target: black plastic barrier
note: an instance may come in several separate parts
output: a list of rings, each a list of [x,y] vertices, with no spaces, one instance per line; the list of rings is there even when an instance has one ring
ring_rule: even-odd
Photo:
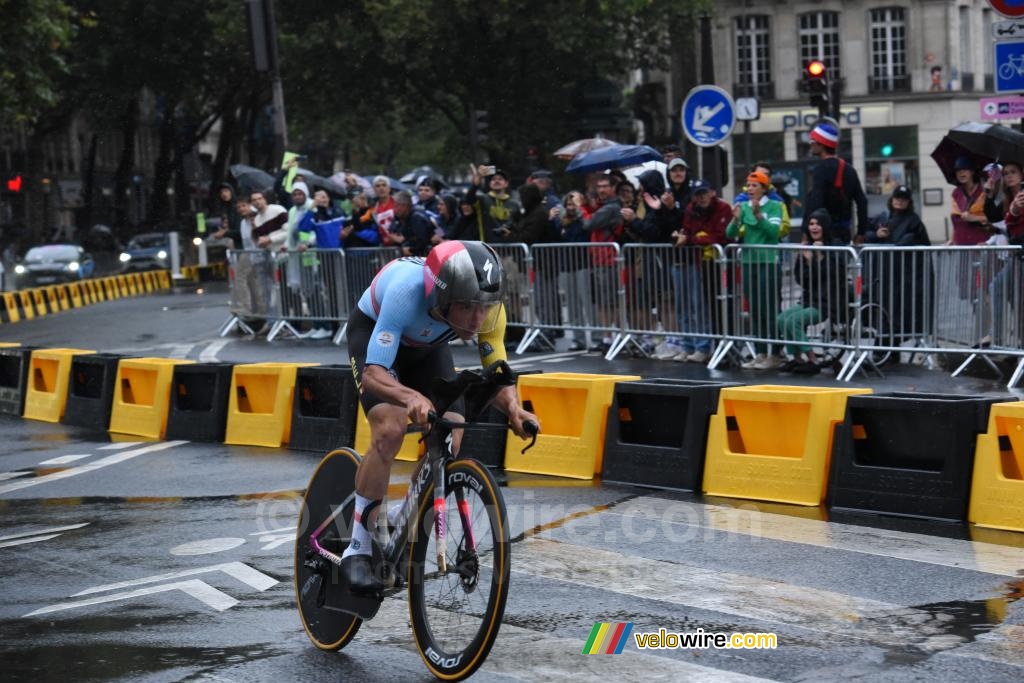
[[[998,398],[905,392],[849,396],[847,400],[845,420],[835,426],[831,456],[828,502],[832,508],[955,521],[966,520],[977,436],[986,431],[990,406],[1003,400]]]
[[[72,357],[65,411],[60,421],[64,424],[106,431],[109,426],[119,361],[125,356],[117,354],[98,353],[78,355]]]
[[[324,365],[298,368],[296,375],[289,443],[289,448],[326,453],[340,447],[354,447],[358,405],[358,393],[351,369],[348,365]]]
[[[698,380],[656,378],[635,382],[620,382],[616,386],[613,402],[609,410],[605,440],[602,478],[606,482],[693,491],[701,489],[709,419],[717,410],[719,390],[740,384]]]
[[[32,352],[36,347],[22,347],[0,348],[0,413],[19,416],[23,414],[28,374]]]
[[[225,437],[233,364],[229,363],[215,362],[177,365],[173,372],[165,438],[169,440],[181,439],[204,442],[223,442]]]

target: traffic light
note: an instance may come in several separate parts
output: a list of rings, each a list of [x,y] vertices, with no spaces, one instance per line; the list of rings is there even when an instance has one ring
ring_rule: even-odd
[[[23,177],[20,173],[12,176],[7,179],[6,186],[7,191],[13,193],[20,193],[23,186]]]
[[[812,106],[817,108],[820,116],[825,116],[829,109],[829,85],[826,66],[821,60],[812,60],[805,66],[805,86]]]

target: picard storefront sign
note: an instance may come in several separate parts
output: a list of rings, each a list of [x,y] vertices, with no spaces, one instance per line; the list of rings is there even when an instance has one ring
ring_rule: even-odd
[[[775,109],[767,108],[762,111],[761,119],[752,122],[752,132],[758,133],[767,132],[786,132],[796,129],[811,129],[819,119],[817,110],[806,108],[781,108]],[[840,109],[840,126],[844,128],[855,127],[875,127],[893,125],[893,109],[891,103],[881,103],[877,104],[860,104]]]

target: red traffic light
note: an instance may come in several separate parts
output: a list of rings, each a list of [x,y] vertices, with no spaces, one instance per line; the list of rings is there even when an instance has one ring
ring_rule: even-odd
[[[818,60],[811,60],[806,67],[806,74],[812,78],[823,78],[826,73],[826,67],[822,61]]]
[[[20,174],[12,177],[7,180],[7,191],[15,193],[19,193],[21,190],[23,182],[23,178]]]

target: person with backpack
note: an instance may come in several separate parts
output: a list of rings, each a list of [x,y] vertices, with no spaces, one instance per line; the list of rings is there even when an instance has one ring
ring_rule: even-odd
[[[842,243],[849,243],[852,237],[857,244],[861,244],[868,227],[867,202],[859,177],[852,164],[836,155],[839,139],[839,129],[831,121],[821,120],[810,132],[810,154],[820,160],[814,167],[810,189],[806,201],[804,215],[809,216],[822,207],[827,210],[832,220],[832,235]],[[854,212],[856,213],[856,236],[853,232]]]

